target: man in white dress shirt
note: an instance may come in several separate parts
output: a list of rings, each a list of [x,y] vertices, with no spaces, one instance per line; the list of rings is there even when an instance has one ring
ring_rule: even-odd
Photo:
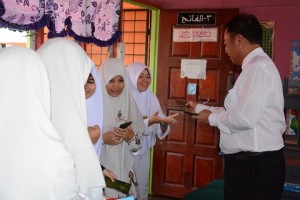
[[[261,47],[262,37],[262,31],[260,23],[255,16],[247,14],[240,14],[232,19],[226,26],[224,37],[225,50],[234,65],[241,66],[242,70],[234,86],[228,93],[224,102],[224,107],[211,107],[193,102],[188,102],[187,106],[191,107],[196,113],[200,113],[196,117],[199,123],[209,123],[210,126],[218,127],[220,131],[220,144],[221,154],[224,155],[224,190],[225,200],[264,200],[268,199],[277,200],[281,199],[285,177],[285,162],[283,152],[284,143],[282,135],[284,133],[286,126],[284,114],[284,103],[281,78],[275,65]]]

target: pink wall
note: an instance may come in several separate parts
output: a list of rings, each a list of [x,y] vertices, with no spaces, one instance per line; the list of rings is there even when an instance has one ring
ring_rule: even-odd
[[[205,1],[195,0],[185,0],[185,3],[181,0],[151,0],[151,2],[160,5],[162,9],[188,9],[199,10],[202,8],[208,9],[223,8],[239,8],[240,12],[244,12],[253,14],[257,16],[260,21],[266,21],[268,20],[275,21],[274,61],[277,66],[279,71],[282,78],[289,76],[289,71],[291,56],[290,50],[291,48],[291,40],[300,40],[300,0],[252,0],[248,1],[238,0],[209,0]],[[138,1],[148,1],[146,0],[135,0]]]
[[[300,40],[300,0],[252,0],[248,1],[240,0],[185,0],[183,3],[183,0],[134,0],[140,2],[150,2],[159,6],[160,6],[160,9],[184,9],[186,10],[190,9],[197,10],[206,9],[239,8],[240,12],[244,12],[256,15],[260,21],[275,21],[274,61],[279,71],[282,78],[289,77],[291,54],[290,50],[291,48],[291,40]]]
[[[263,6],[267,7],[275,5],[277,6],[292,5],[299,5],[300,1],[298,0],[247,0],[249,1],[243,0],[134,0],[135,2],[139,2],[143,4],[150,5],[157,7],[161,9],[179,9],[208,8],[237,8],[248,7]]]
[[[244,12],[253,14],[257,16],[259,20],[263,21],[266,20],[270,20],[275,21],[275,28],[274,57],[274,61],[279,71],[282,78],[289,76],[289,71],[291,56],[290,50],[291,48],[291,41],[297,39],[295,40],[300,40],[300,5],[291,5],[289,6],[283,6],[261,7],[245,7],[240,9],[240,12]]]

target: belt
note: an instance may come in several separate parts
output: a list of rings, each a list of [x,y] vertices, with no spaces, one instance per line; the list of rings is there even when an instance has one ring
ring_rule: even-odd
[[[255,152],[241,152],[230,154],[223,154],[221,153],[220,155],[224,156],[225,159],[236,160],[247,160],[251,159],[260,158],[268,156],[277,154],[282,152],[284,150],[282,149],[275,151],[271,151]]]

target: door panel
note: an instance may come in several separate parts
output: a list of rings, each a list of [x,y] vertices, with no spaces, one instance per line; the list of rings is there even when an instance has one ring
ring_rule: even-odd
[[[181,86],[186,84],[186,80],[180,78],[180,69],[178,68],[170,68],[170,86],[169,95],[171,99],[184,99],[186,96],[186,88]]]
[[[197,97],[200,101],[204,101],[205,102],[209,100],[210,103],[216,103],[218,94],[218,79],[219,75],[218,70],[210,69],[212,70],[207,70],[206,76],[206,80],[199,80],[198,83],[198,97]]]
[[[190,45],[189,43],[179,42],[176,42],[172,43],[172,56],[185,56],[185,57],[189,55],[190,49]]]
[[[212,11],[217,13],[218,42],[172,42],[172,35],[173,27],[181,28],[182,26],[176,26],[177,16],[177,10],[161,10],[160,15],[160,24],[157,77],[157,95],[163,109],[168,115],[178,113],[178,123],[171,126],[171,130],[168,136],[163,140],[157,142],[154,149],[153,166],[153,178],[152,185],[153,193],[157,194],[182,198],[184,195],[197,187],[204,186],[212,180],[223,176],[222,169],[222,158],[218,155],[219,149],[218,145],[219,139],[219,133],[218,129],[207,125],[200,124],[188,114],[184,112],[186,101],[193,100],[199,102],[205,102],[209,99],[208,105],[215,106],[222,106],[225,95],[227,92],[227,81],[229,73],[232,69],[232,64],[224,51],[223,40],[224,24],[228,22],[239,11],[235,9],[230,9],[226,10],[200,10],[203,11]],[[184,78],[180,78],[180,69],[181,59],[207,59],[207,72],[205,80],[201,80]],[[187,85],[194,82],[197,86],[196,95],[187,94]],[[187,26],[184,28],[189,28],[192,26]]]

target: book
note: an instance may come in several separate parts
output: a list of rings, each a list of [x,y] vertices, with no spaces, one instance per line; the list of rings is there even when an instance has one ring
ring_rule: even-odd
[[[106,185],[108,188],[112,188],[117,190],[123,193],[123,194],[127,194],[128,195],[129,193],[129,189],[130,191],[131,184],[117,179],[115,179],[113,183],[111,180],[111,179],[105,176],[105,181]]]

